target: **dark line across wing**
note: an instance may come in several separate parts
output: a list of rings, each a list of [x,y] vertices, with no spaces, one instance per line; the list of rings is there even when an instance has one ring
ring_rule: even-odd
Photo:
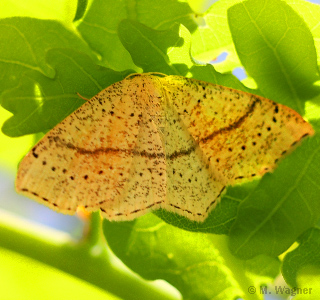
[[[189,155],[195,150],[195,146],[192,146],[188,149],[176,151],[166,156],[164,153],[149,153],[146,151],[139,151],[128,149],[104,148],[98,148],[94,150],[90,150],[80,147],[75,146],[71,143],[66,143],[61,140],[59,136],[50,137],[57,143],[58,146],[66,147],[70,149],[76,150],[79,154],[90,154],[92,155],[100,153],[117,153],[121,152],[124,153],[137,155],[149,158],[162,158],[166,157],[168,159],[175,159],[185,155]],[[253,111],[257,103],[262,101],[258,98],[256,98],[249,107],[248,111],[241,117],[235,122],[212,133],[206,137],[201,139],[200,142],[206,142],[212,139],[219,134],[230,131],[239,127],[244,121]]]
[[[120,153],[118,152],[129,154],[134,153],[132,154],[137,155],[149,158],[162,158],[166,157],[168,159],[174,159],[181,156],[188,155],[194,151],[195,150],[195,146],[193,146],[186,150],[176,151],[171,154],[166,156],[163,152],[159,153],[150,153],[144,150],[142,151],[137,151],[133,149],[128,149],[106,148],[98,148],[94,150],[90,150],[80,147],[75,146],[71,143],[66,143],[61,140],[59,136],[55,136],[50,138],[54,140],[54,141],[58,147],[65,147],[69,149],[72,149],[76,151],[81,154],[90,154],[92,155],[100,153]]]
[[[65,147],[76,151],[80,154],[90,154],[92,155],[100,153],[122,153],[138,155],[150,158],[160,158],[165,157],[165,154],[161,152],[162,153],[149,153],[145,150],[141,151],[137,151],[133,149],[129,149],[109,148],[98,148],[93,150],[89,150],[81,147],[76,146],[71,143],[66,143],[61,140],[58,136],[51,137],[54,141],[58,147]]]
[[[257,103],[261,103],[261,101],[259,98],[255,98],[255,100],[253,101],[249,107],[249,108],[245,114],[238,119],[238,120],[231,124],[216,131],[201,139],[200,142],[204,143],[208,141],[213,139],[216,136],[222,133],[228,132],[240,127],[240,126],[245,120],[254,110]]]

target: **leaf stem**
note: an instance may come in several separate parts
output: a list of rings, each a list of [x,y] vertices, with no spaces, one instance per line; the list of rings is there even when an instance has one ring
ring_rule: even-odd
[[[98,238],[100,217],[99,214],[95,214],[92,221],[93,225],[91,236],[86,243],[76,241],[71,239],[68,234],[27,221],[0,210],[0,247],[11,250],[61,270],[86,281],[115,295],[123,299],[130,300],[143,299],[166,300],[176,300],[176,297],[161,289],[151,282],[146,281],[142,279],[128,269],[121,267],[115,263],[116,259],[101,238]]]

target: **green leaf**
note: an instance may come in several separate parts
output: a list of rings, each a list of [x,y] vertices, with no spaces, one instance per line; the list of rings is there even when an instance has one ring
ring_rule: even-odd
[[[294,293],[293,295],[296,295],[295,300],[310,300],[319,299],[320,297],[320,291],[319,287],[320,277],[320,270],[318,267],[314,267],[314,266],[309,265],[306,267],[302,268],[302,269],[297,275],[297,282],[299,287],[293,289]]]
[[[313,36],[314,40],[315,46],[319,54],[320,46],[320,27],[318,26],[320,17],[320,5],[318,4],[308,2],[310,1],[300,0],[289,0],[285,2],[290,5],[304,20],[307,24]],[[318,56],[317,63],[320,64],[320,56]]]
[[[158,72],[170,75],[178,75],[192,77],[196,79],[214,83],[250,92],[250,90],[245,87],[232,75],[224,75],[216,72],[213,66],[208,64],[197,64],[190,55],[191,39],[190,32],[182,25],[175,24],[170,28],[166,30],[160,31],[149,28],[137,22],[128,20],[124,20],[119,25],[119,36],[124,46],[131,55],[133,60],[136,65],[143,69],[144,72]],[[253,91],[257,94],[259,91]]]
[[[218,203],[216,208],[211,212],[206,220],[202,223],[194,222],[184,217],[167,211],[162,209],[153,213],[162,219],[169,224],[171,224],[185,230],[197,232],[211,233],[220,234],[228,234],[236,218],[237,213],[238,209],[240,203],[248,197],[257,183],[257,181],[244,185],[232,187],[228,188],[227,193],[223,196],[221,201]]]
[[[318,70],[316,60],[317,56],[312,35],[308,27],[304,21],[291,7],[281,0],[248,0],[235,5],[229,9],[228,16],[230,28],[237,52],[242,63],[245,68],[247,73],[254,78],[259,88],[266,97],[287,105],[301,113],[304,111],[302,102],[319,94],[320,90],[314,83],[319,80]]]
[[[215,66],[218,71],[223,73],[230,72],[235,68],[241,66],[237,53],[236,53],[229,28],[227,13],[229,8],[236,4],[244,1],[234,0],[227,0],[223,1],[218,1],[212,5],[209,9],[202,14],[195,16],[195,19],[199,26],[196,30],[192,32],[192,55],[198,60],[207,62],[211,61],[221,53],[226,51],[228,54],[226,60],[220,63],[215,64]],[[314,42],[317,49],[320,49],[320,29],[318,25],[318,21],[320,17],[320,6],[316,4],[303,0],[284,1],[293,8],[297,14],[301,16],[307,24],[314,38]],[[269,18],[270,22],[280,21],[273,16]],[[318,64],[320,64],[320,55],[318,58]],[[246,39],[248,35],[244,37]]]
[[[78,0],[78,2],[76,14],[74,18],[74,21],[76,21],[82,18],[85,13],[86,9],[87,9],[88,1],[89,0]]]
[[[150,1],[146,0],[132,1],[113,1],[105,2],[94,0],[84,18],[78,25],[78,29],[83,37],[94,50],[101,55],[101,62],[104,66],[112,68],[116,70],[122,70],[130,68],[136,68],[127,52],[122,45],[117,34],[117,29],[120,22],[124,19],[128,19],[142,23],[154,29],[161,30],[167,29],[175,23],[182,23],[191,31],[195,31],[197,27],[193,17],[194,14],[188,4],[182,1],[170,0],[158,0]]]
[[[304,281],[302,273],[306,271],[306,269],[310,267],[317,268],[317,272],[319,277],[320,267],[320,254],[319,250],[320,246],[320,228],[309,228],[299,239],[299,246],[294,250],[288,253],[285,257],[283,261],[282,271],[285,279],[287,283],[294,287],[308,287],[306,286],[302,286],[298,284],[298,275],[301,275],[300,280]],[[306,272],[305,275],[309,273],[310,272]],[[309,286],[312,287],[312,285]]]
[[[319,151],[320,143],[320,135],[316,134],[314,137],[304,141],[302,145],[280,163],[277,169],[272,174],[268,174],[263,177],[255,190],[239,207],[238,216],[231,229],[230,234],[230,248],[235,255],[242,258],[247,259],[263,253],[264,254],[278,256],[287,249],[298,237],[303,232],[314,225],[320,217],[320,203],[317,198],[320,192],[320,180],[319,171],[317,167],[320,159]]]
[[[214,67],[210,64],[206,64],[208,65],[193,65],[190,70],[190,74],[191,74],[193,78],[204,81],[213,83],[243,91],[250,93],[256,94],[257,95],[261,95],[260,91],[256,89],[254,90],[250,89],[245,86],[234,76],[230,74],[222,74],[216,71]]]
[[[167,0],[155,0],[151,2],[148,0],[138,0],[136,7],[131,4],[130,8],[130,12],[127,17],[131,20],[135,20],[146,25],[147,26],[157,30],[165,30],[171,27],[173,24],[178,23],[183,24],[191,33],[197,29],[197,25],[193,18],[195,14],[191,9],[187,1]]]
[[[99,54],[101,58],[101,64],[109,68],[117,70],[122,70],[130,68],[135,68],[128,53],[125,50],[121,44],[117,34],[117,27],[119,22],[123,19],[127,17],[126,1],[107,1],[100,1],[94,0],[91,4],[84,17],[78,25],[78,29],[82,36],[87,42],[93,50]]]
[[[144,72],[160,72],[168,75],[173,74],[186,74],[192,63],[189,53],[190,45],[190,35],[188,31],[184,26],[177,24],[168,30],[160,31],[151,29],[140,23],[128,20],[124,20],[119,25],[119,36],[123,44],[130,53],[135,64],[144,70]]]
[[[0,40],[0,67],[2,71],[0,76],[0,94],[5,90],[15,87],[19,82],[20,79],[26,71],[35,71],[53,79],[55,73],[54,71],[45,61],[46,52],[54,48],[61,48],[63,47],[76,49],[92,55],[86,44],[73,32],[67,29],[58,22],[49,20],[42,20],[30,18],[17,18],[0,19],[0,29],[1,33]]]
[[[3,132],[10,136],[18,136],[48,130],[52,128],[85,102],[76,94],[78,93],[85,98],[90,98],[111,84],[124,78],[125,74],[119,73],[96,65],[89,57],[74,50],[68,49],[55,49],[48,52],[47,60],[49,65],[56,74],[54,80],[46,77],[36,71],[30,71],[24,75],[19,86],[2,94],[2,106],[15,115],[5,122],[2,128]]]
[[[177,288],[181,293],[184,299],[233,299],[237,297],[248,299],[262,299],[262,295],[250,295],[247,287],[258,286],[276,276],[279,270],[279,260],[262,256],[252,260],[240,261],[233,257],[228,250],[225,237],[183,231],[167,224],[150,213],[131,222],[110,222],[105,220],[103,225],[104,233],[113,252],[130,268],[148,280],[163,279]]]
[[[116,34],[116,29],[118,25],[123,19],[129,19],[138,22],[156,30],[167,30],[175,24],[182,24],[192,33],[192,48],[191,52],[197,60],[209,62],[224,51],[229,51],[228,63],[229,62],[227,71],[231,71],[230,67],[240,66],[240,64],[234,49],[230,32],[228,26],[227,13],[227,9],[238,1],[218,1],[211,6],[209,10],[202,14],[193,11],[185,1],[167,0],[161,0],[151,1],[145,0],[133,1],[129,1],[114,1],[110,2],[94,1],[87,12],[83,21],[79,23],[78,28],[82,35],[88,42],[94,50],[100,54],[102,58],[102,64],[117,70],[122,70],[128,68],[135,68],[131,60],[124,48],[122,47]],[[225,70],[225,64],[219,68]]]
[[[77,0],[57,0],[53,1],[33,0],[24,1],[14,0],[1,0],[0,5],[0,18],[7,18],[19,16],[20,17],[31,17],[41,19],[51,19],[58,20],[67,26],[70,26],[75,14],[75,10],[77,6]]]

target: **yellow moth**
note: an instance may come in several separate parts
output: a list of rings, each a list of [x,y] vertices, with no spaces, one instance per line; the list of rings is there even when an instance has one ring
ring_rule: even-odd
[[[154,74],[142,74],[129,77],[108,87],[88,101],[45,135],[41,141],[35,146],[22,161],[19,167],[16,183],[17,191],[46,205],[59,212],[73,214],[80,205],[91,211],[101,210],[103,216],[110,220],[131,220],[152,210],[162,208],[196,221],[203,221],[215,206],[227,186],[233,185],[259,177],[274,169],[278,160],[304,137],[313,134],[313,129],[297,112],[285,106],[264,98],[229,88],[179,76],[161,76]]]

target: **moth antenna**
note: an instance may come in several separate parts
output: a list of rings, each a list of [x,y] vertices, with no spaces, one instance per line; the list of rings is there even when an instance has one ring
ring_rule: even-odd
[[[91,100],[84,97],[79,93],[77,91],[77,96],[78,96],[82,99],[86,101],[87,101]]]

